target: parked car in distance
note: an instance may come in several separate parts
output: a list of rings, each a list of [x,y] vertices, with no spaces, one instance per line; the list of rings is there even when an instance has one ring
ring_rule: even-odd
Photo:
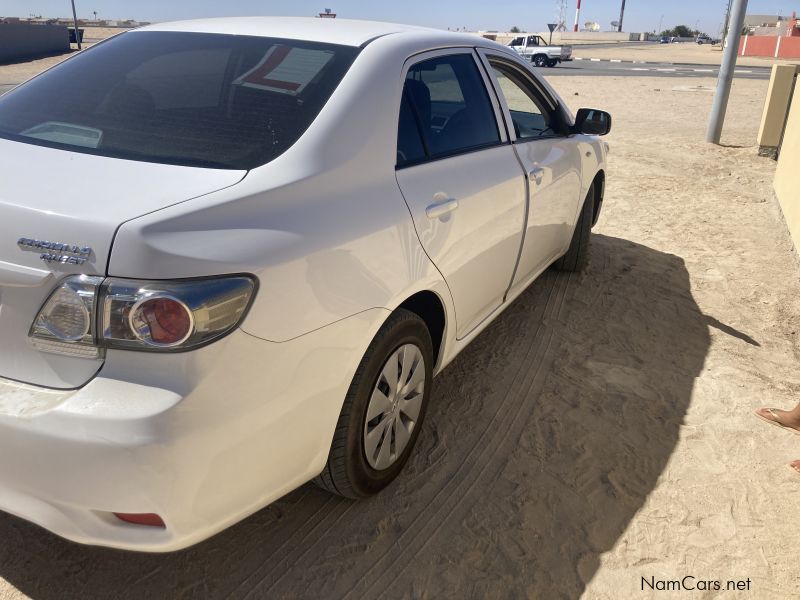
[[[600,109],[580,109],[575,116],[528,62],[508,47],[474,36],[384,23],[305,18],[226,18],[157,24],[121,34],[78,54],[0,98],[0,508],[77,542],[141,551],[172,551],[206,539],[312,479],[334,494],[358,499],[377,493],[399,475],[421,431],[435,376],[549,266],[572,272],[585,267],[591,231],[604,201],[607,134],[612,117]]]
[[[696,37],[696,43],[700,45],[707,44],[715,45],[720,42],[717,38],[712,38],[705,34],[701,34]]]
[[[669,36],[661,36],[659,40],[659,43],[662,44],[666,44],[670,43],[671,39]]]
[[[534,35],[514,37],[507,45],[522,56],[528,58],[532,63],[538,67],[554,67],[561,62],[572,61],[572,46],[568,45],[564,45],[556,46],[547,44],[541,36]]]

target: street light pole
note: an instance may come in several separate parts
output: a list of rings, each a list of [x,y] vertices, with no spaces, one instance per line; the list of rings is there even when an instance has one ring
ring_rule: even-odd
[[[77,44],[79,50],[81,50],[81,44],[80,33],[78,27],[78,22],[76,14],[75,4],[74,0],[71,0],[73,16],[74,25],[75,29],[75,37]]]
[[[622,0],[620,14],[620,16],[618,24],[618,32],[622,32],[625,7],[625,0]]]
[[[706,141],[710,143],[719,144],[727,107],[738,51],[747,5],[747,0],[733,0],[728,33],[726,39],[726,44],[718,77],[718,81],[711,112],[706,137]]]

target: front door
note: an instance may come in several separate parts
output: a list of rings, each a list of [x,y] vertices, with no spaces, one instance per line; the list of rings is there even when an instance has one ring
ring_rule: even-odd
[[[554,101],[546,95],[544,90],[526,68],[505,57],[482,51],[491,72],[508,120],[514,127],[509,133],[513,139],[513,145],[527,175],[529,206],[524,244],[513,285],[526,285],[545,268],[567,250],[580,206],[581,181],[580,172],[581,161],[580,150],[575,139],[569,137]]]

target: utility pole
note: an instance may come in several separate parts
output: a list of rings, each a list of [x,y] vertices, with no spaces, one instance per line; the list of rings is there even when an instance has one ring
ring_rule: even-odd
[[[555,20],[557,24],[555,30],[561,32],[567,31],[566,25],[567,11],[567,0],[557,0],[556,5],[556,18]]]
[[[78,22],[76,14],[75,4],[74,0],[71,0],[73,16],[74,25],[75,29],[75,37],[77,44],[78,50],[81,50],[81,44],[80,33],[78,27]]]
[[[727,5],[725,20],[722,34],[723,46],[724,47],[727,36],[729,29],[730,18],[732,5],[733,0],[728,0]]]
[[[577,0],[577,4],[575,18],[574,27],[573,31],[578,33],[579,29],[579,18],[581,7],[581,0]]]
[[[724,121],[738,52],[739,44],[747,7],[747,0],[732,0],[732,6],[728,33],[726,39],[726,44],[718,77],[718,81],[711,112],[706,137],[706,141],[710,143],[719,144]]]
[[[659,23],[658,29],[656,33],[660,35],[663,30],[662,28],[664,15],[662,14],[660,18]]]
[[[623,25],[623,21],[625,6],[625,0],[622,0],[620,14],[620,16],[618,24],[618,32],[622,32]]]

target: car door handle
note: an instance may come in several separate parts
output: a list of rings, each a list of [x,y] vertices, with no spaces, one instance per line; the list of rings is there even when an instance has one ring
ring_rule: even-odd
[[[458,201],[453,198],[449,198],[449,199],[429,205],[426,209],[426,214],[429,219],[436,219],[458,208]]]
[[[534,181],[537,185],[542,183],[544,174],[544,169],[538,167],[529,171],[528,174],[529,180]]]

